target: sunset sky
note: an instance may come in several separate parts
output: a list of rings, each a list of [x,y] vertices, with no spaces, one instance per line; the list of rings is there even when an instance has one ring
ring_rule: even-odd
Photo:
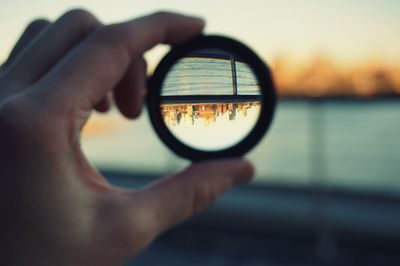
[[[10,50],[17,37],[29,21],[37,17],[46,17],[50,19],[54,19],[67,10],[76,7],[82,7],[91,11],[106,23],[120,21],[162,9],[172,10],[201,16],[207,20],[206,32],[231,35],[247,43],[268,61],[278,54],[283,54],[301,60],[306,60],[312,55],[318,53],[327,53],[338,61],[346,63],[366,58],[378,58],[392,63],[400,60],[400,1],[394,0],[354,0],[350,1],[342,0],[280,0],[272,1],[264,0],[228,1],[203,0],[199,1],[179,0],[172,1],[138,0],[132,0],[96,1],[92,0],[74,1],[60,0],[56,1],[48,0],[15,0],[0,2],[0,16],[2,20],[2,26],[0,30],[0,59],[4,59]],[[158,61],[159,53],[155,52],[152,60]]]
[[[400,92],[400,0],[277,0],[273,1],[263,0],[230,1],[224,0],[201,0],[196,1],[180,0],[169,1],[165,0],[122,0],[106,1],[84,0],[80,1],[62,0],[53,1],[49,0],[0,1],[0,15],[2,22],[0,30],[0,61],[5,59],[13,44],[28,22],[37,17],[44,17],[53,20],[69,9],[80,7],[89,10],[105,23],[118,22],[160,10],[168,10],[192,14],[205,18],[207,22],[206,33],[225,34],[239,39],[251,47],[274,68],[279,84],[289,87],[304,81],[303,87],[314,84],[314,80],[306,80],[303,73],[296,73],[302,71],[308,74],[315,64],[315,58],[322,55],[325,73],[311,73],[312,77],[319,75],[323,85],[329,83],[335,83],[344,76],[340,71],[347,68],[346,78],[352,83],[350,91],[354,91],[357,84],[371,84],[365,75],[372,76],[383,69],[393,84],[391,89]],[[151,69],[166,51],[166,47],[159,47],[145,55]],[[372,94],[381,88],[367,89],[366,94]],[[284,62],[278,70],[276,64],[282,57]],[[335,77],[328,77],[330,72],[336,72]],[[334,61],[335,69],[330,68],[331,61]],[[317,60],[317,66],[322,63]],[[353,77],[354,72],[359,75]]]

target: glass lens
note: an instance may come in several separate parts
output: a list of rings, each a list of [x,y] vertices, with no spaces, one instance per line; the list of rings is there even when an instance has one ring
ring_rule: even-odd
[[[216,151],[228,148],[236,144],[248,135],[255,125],[260,113],[261,102],[260,91],[257,78],[248,64],[233,54],[223,50],[215,49],[203,49],[191,53],[177,61],[165,78],[161,93],[161,102],[160,111],[168,129],[178,140],[193,148],[206,151]]]

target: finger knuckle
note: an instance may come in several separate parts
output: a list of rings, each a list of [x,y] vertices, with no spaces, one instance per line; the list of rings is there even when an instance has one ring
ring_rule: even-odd
[[[23,111],[23,108],[21,102],[18,98],[10,100],[9,100],[4,103],[0,106],[0,118],[1,130],[3,134],[11,130],[14,131],[17,129],[17,121],[20,121],[20,118]]]
[[[171,17],[171,13],[166,11],[158,11],[149,16],[153,19],[160,22],[161,23],[165,22]]]
[[[34,20],[27,26],[27,30],[35,30],[33,31],[39,30],[43,28],[48,26],[50,23],[47,19],[41,18],[39,18]]]
[[[90,40],[94,46],[103,46],[108,50],[109,54],[113,54],[115,58],[122,58],[126,59],[129,58],[128,51],[126,44],[126,39],[125,32],[121,25],[115,24],[107,25],[102,27],[97,30]]]
[[[87,31],[92,29],[97,26],[99,22],[95,16],[89,12],[83,9],[74,9],[65,13],[60,19],[60,21],[66,21],[75,25],[79,28]]]
[[[119,26],[115,24],[110,24],[112,25],[107,25],[102,27],[96,32],[98,37],[99,38],[103,41],[109,41],[113,43],[119,43],[122,41],[122,37],[121,30]]]
[[[0,117],[1,131],[3,134],[3,136],[9,136],[13,141],[9,144],[16,144],[13,142],[27,136],[26,131],[29,130],[30,134],[35,137],[34,131],[38,133],[40,128],[44,128],[41,125],[44,120],[37,108],[29,98],[24,95],[13,98],[7,101],[0,106]],[[36,134],[39,136],[40,134]]]

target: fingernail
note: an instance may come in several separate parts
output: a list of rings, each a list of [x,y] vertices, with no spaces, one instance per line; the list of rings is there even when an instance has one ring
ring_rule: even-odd
[[[241,164],[240,165],[237,176],[235,180],[238,183],[246,183],[250,181],[253,177],[254,173],[254,169],[253,165],[249,162],[244,160],[242,160],[237,164]]]

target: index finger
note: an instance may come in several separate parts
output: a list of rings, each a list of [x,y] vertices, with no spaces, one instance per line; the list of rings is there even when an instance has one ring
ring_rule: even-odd
[[[140,57],[143,53],[159,43],[176,44],[200,33],[204,26],[204,22],[199,19],[173,13],[160,12],[124,23],[106,26],[99,29],[78,46],[38,83],[39,88],[44,87],[45,92],[55,97],[49,97],[59,103],[54,106],[77,107],[73,103],[86,110],[91,110],[95,104],[105,97],[106,93],[114,88],[123,77],[129,66],[130,62]],[[59,99],[63,99],[62,103]]]

